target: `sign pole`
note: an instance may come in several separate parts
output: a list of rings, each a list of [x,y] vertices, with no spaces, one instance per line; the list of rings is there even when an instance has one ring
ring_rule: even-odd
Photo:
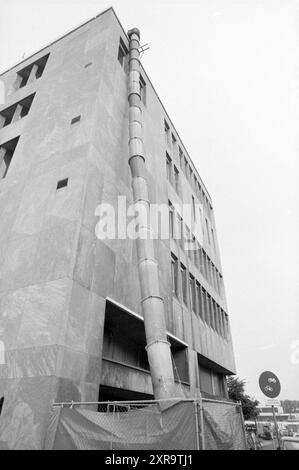
[[[279,431],[277,422],[276,418],[275,409],[274,405],[272,405],[272,410],[274,422],[275,428],[277,439],[278,445],[278,449],[280,449],[280,442]],[[273,441],[274,443],[274,440]]]

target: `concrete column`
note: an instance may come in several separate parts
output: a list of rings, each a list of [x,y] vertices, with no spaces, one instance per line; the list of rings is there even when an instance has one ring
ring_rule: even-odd
[[[5,173],[6,168],[4,160],[5,152],[6,154],[6,149],[2,147],[0,147],[0,179],[2,179]]]
[[[28,79],[27,84],[29,84],[36,80],[36,75],[38,68],[38,67],[35,63],[32,68]]]
[[[22,105],[18,104],[17,104],[13,117],[11,123],[13,123],[17,121],[21,118],[21,114],[23,107]]]

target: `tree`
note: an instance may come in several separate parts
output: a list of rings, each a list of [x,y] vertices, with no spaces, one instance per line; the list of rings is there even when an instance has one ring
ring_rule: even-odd
[[[228,392],[230,399],[236,402],[241,402],[244,419],[247,420],[253,419],[258,416],[259,412],[257,407],[260,403],[256,400],[252,399],[249,395],[245,394],[245,387],[246,381],[242,380],[237,377],[230,376],[227,380]]]
[[[288,414],[295,413],[299,410],[299,401],[295,400],[283,400],[282,399],[281,404],[283,408],[283,412]]]

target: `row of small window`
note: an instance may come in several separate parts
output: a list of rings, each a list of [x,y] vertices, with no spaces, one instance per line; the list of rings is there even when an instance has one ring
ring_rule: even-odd
[[[173,294],[179,299],[181,298],[185,305],[195,312],[204,322],[210,326],[222,336],[227,339],[228,337],[228,316],[224,311],[205,289],[200,284],[190,272],[188,280],[186,267],[181,263],[178,260],[174,254],[171,254],[171,264],[172,286]]]
[[[122,38],[120,38],[118,53],[118,61],[123,69],[127,72],[128,64],[127,58],[128,56],[128,50]],[[146,105],[146,84],[141,74],[140,75],[139,83],[140,87],[140,98],[144,105]]]
[[[187,252],[189,258],[219,295],[222,295],[223,287],[223,280],[222,276],[205,251],[196,240],[194,235],[192,235],[191,231],[184,223],[182,218],[178,213],[176,218],[175,216],[175,212],[171,203],[169,201],[169,233],[171,238],[178,240],[180,246],[182,250]],[[186,250],[185,242],[187,243],[192,241],[192,246],[188,245],[188,249]],[[215,245],[213,228],[212,230],[214,245]]]
[[[199,200],[200,200],[209,216],[211,216],[212,207],[206,195],[204,190],[198,180],[195,173],[192,168],[183,152],[181,148],[177,143],[177,141],[174,135],[170,130],[170,127],[165,119],[164,121],[165,141],[168,148],[171,148],[173,157],[178,152],[181,170],[182,170]],[[168,158],[170,158],[168,154]]]

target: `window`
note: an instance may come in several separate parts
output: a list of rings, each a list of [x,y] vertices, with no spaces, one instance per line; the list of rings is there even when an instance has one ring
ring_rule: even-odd
[[[182,295],[184,303],[187,305],[187,279],[186,268],[182,263],[181,265],[181,279]]]
[[[216,306],[216,303],[213,298],[212,301],[212,307],[214,320],[215,330],[219,333],[220,331],[218,319],[218,314]]]
[[[209,245],[210,243],[210,236],[208,224],[207,218],[205,218],[206,228],[208,240]]]
[[[146,84],[142,76],[140,74],[140,97],[143,104],[146,105]]]
[[[171,135],[171,139],[173,152],[175,151],[176,147],[176,139],[174,135],[172,133]]]
[[[199,371],[200,387],[200,391],[206,393],[213,395],[213,390],[212,375],[211,371],[209,368],[202,366],[204,365],[199,365]]]
[[[223,311],[224,315],[224,328],[225,334],[224,334],[226,339],[228,338],[229,332],[229,326],[228,315],[224,312]]]
[[[64,187],[67,187],[68,183],[68,178],[58,181],[56,189],[58,190]]]
[[[195,280],[194,276],[190,274],[189,277],[190,292],[191,310],[193,310],[195,313],[196,311],[196,289]]]
[[[118,60],[120,64],[123,68],[125,68],[126,62],[126,57],[128,53],[128,49],[126,47],[124,42],[121,37],[120,40],[118,52]]]
[[[184,173],[185,171],[185,175],[187,178],[188,172],[188,162],[185,156],[184,159],[184,165],[185,169]]]
[[[183,160],[184,156],[183,158],[183,153],[180,147],[179,148],[179,155],[180,167],[183,171]]]
[[[197,300],[197,313],[204,321],[203,299],[202,298],[201,285],[197,282],[196,282]]]
[[[18,72],[17,73],[17,84],[19,88],[22,88],[36,79],[40,78],[43,74],[45,67],[49,57],[49,53],[33,63],[27,66]]]
[[[171,184],[172,182],[172,161],[170,157],[166,151],[166,169],[167,179]]]
[[[72,125],[80,121],[81,119],[81,115],[79,115],[77,116],[73,118],[72,117],[71,124]]]
[[[169,236],[172,238],[174,238],[174,209],[170,201],[169,202]]]
[[[0,146],[0,178],[5,178],[6,176],[12,160],[17,144],[19,140],[19,136],[5,143]]]
[[[178,296],[178,261],[175,255],[173,254],[171,254],[171,265],[172,283],[172,289],[173,293],[177,298]]]
[[[4,127],[24,117],[28,114],[34,98],[35,94],[33,94],[29,96],[16,103],[8,108],[4,109],[0,114],[0,124]]]
[[[193,195],[192,196],[192,203],[193,219],[195,223],[196,221],[196,212],[195,203],[195,199]]]
[[[173,369],[175,381],[179,381],[184,383],[189,384],[189,378],[188,355],[188,348],[177,340],[170,336],[168,336],[168,340],[170,344],[171,353],[173,365]]]
[[[170,128],[167,122],[164,119],[164,125],[165,139],[166,145],[170,146]]]
[[[174,166],[174,179],[175,189],[178,194],[179,194],[179,172],[175,165]]]
[[[122,366],[131,366],[145,370],[149,370],[149,365],[146,351],[145,349],[146,343],[144,323],[123,309],[109,301],[106,302],[103,344],[103,360],[109,360],[118,363]]]
[[[179,242],[182,249],[184,249],[184,227],[183,220],[178,214],[178,218],[179,236]]]
[[[0,416],[1,414],[4,402],[4,396],[0,398]]]
[[[214,329],[215,329],[215,325],[214,316],[212,308],[212,300],[210,295],[208,293],[207,295],[207,306],[209,314],[210,322],[209,322],[211,327]]]
[[[215,236],[213,228],[211,228],[212,239],[214,250],[215,254],[216,252],[216,245]]]

